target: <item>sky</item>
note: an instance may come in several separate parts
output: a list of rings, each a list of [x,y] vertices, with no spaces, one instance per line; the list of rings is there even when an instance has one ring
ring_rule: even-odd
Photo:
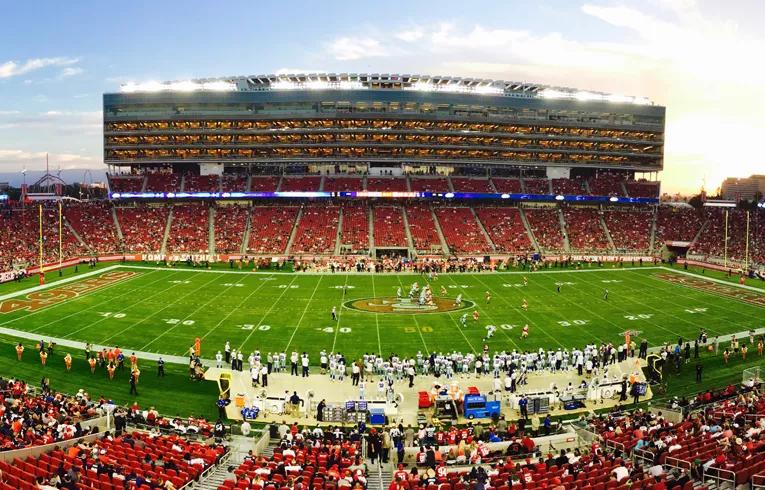
[[[33,1],[4,3],[0,34],[0,175],[43,169],[47,152],[53,169],[103,171],[101,94],[118,91],[121,83],[269,73],[324,72],[402,73],[480,77],[556,85],[628,95],[645,96],[667,108],[665,163],[661,177],[663,192],[691,194],[703,185],[712,192],[726,176],[741,177],[765,172],[765,162],[759,140],[765,133],[765,33],[760,25],[765,16],[763,0],[621,0],[384,1],[193,1]]]

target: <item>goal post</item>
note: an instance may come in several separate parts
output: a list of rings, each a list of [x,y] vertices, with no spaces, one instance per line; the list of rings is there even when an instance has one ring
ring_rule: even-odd
[[[758,386],[762,381],[762,371],[760,366],[755,366],[748,368],[744,369],[742,375],[742,384],[748,385],[752,383],[754,386]]]

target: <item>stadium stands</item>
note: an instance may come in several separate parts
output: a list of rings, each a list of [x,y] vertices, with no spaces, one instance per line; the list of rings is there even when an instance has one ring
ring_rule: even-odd
[[[374,241],[375,247],[408,247],[402,212],[401,208],[389,206],[378,206],[374,208]]]
[[[183,189],[184,192],[220,192],[220,182],[217,175],[208,175],[204,176],[191,174],[186,174],[184,178]]]
[[[621,175],[612,173],[602,172],[597,175],[597,177],[589,180],[588,183],[591,195],[604,196],[624,196],[624,191],[622,184],[625,178]]]
[[[398,192],[404,192],[408,191],[406,178],[388,177],[367,177],[367,191]]]
[[[625,184],[629,197],[658,197],[659,195],[660,186],[659,182],[639,181],[627,181]]]
[[[517,208],[503,207],[484,207],[475,209],[477,215],[498,251],[511,253],[516,252],[526,252],[533,249],[527,232]]]
[[[324,184],[324,191],[331,192],[356,191],[363,190],[363,180],[358,177],[326,177]]]
[[[510,178],[506,178],[492,177],[492,182],[497,191],[501,193],[522,193],[521,182],[519,179]]]
[[[703,221],[700,214],[693,208],[689,207],[663,206],[659,206],[657,213],[656,232],[656,240],[657,244],[662,244],[667,241],[671,241],[692,242],[701,228]]]
[[[564,238],[561,231],[558,212],[557,208],[526,208],[524,211],[530,227],[539,246],[545,250],[564,250]]]
[[[608,250],[609,246],[605,233],[601,225],[598,210],[595,208],[579,208],[567,207],[563,209],[570,246],[572,250],[583,251],[595,251],[600,252]]]
[[[726,227],[725,210],[721,208],[704,208],[705,225],[697,241],[693,245],[690,252],[707,256],[720,257],[726,256],[731,261],[743,261],[746,247],[746,220],[745,211],[738,209],[729,209],[727,223],[727,238],[728,242],[727,251],[725,246],[726,234]]]
[[[410,177],[410,186],[412,191],[417,192],[436,192],[443,193],[450,192],[448,178],[444,177],[434,177],[430,178],[426,177]]]
[[[215,253],[239,253],[243,243],[249,207],[235,204],[233,205],[220,205],[216,208],[214,225],[215,241]]]
[[[296,235],[291,249],[291,253],[332,253],[335,248],[339,218],[339,207],[316,204],[308,204],[303,207],[302,216],[299,221]]]
[[[341,235],[341,245],[348,246],[351,253],[361,253],[369,250],[369,236],[368,207],[363,203],[356,203],[351,202],[342,204],[343,215]],[[334,240],[330,251],[334,252]]]
[[[253,206],[251,213],[251,227],[247,249],[248,253],[262,254],[269,253],[284,253],[297,217],[299,208],[295,206]]]
[[[78,204],[67,204],[64,210],[64,216],[89,249],[96,253],[114,253],[121,249],[114,223],[111,204],[107,202],[93,202]]]
[[[585,187],[584,182],[578,179],[568,179],[565,178],[561,179],[552,179],[553,193],[557,195],[582,195],[587,194]]]
[[[148,192],[180,192],[181,176],[182,175],[173,173],[172,174],[164,173],[149,173],[147,176],[145,191]]]
[[[435,210],[444,237],[452,253],[464,253],[471,254],[488,252],[492,249],[487,242],[470,208],[464,207],[442,207]]]
[[[169,210],[166,206],[154,206],[140,205],[134,207],[116,208],[118,219],[123,236],[124,250],[132,252],[160,252]]]
[[[279,183],[279,177],[275,176],[252,176],[251,178],[250,187],[249,191],[254,192],[275,192]]]
[[[617,251],[622,252],[637,251],[645,253],[650,249],[650,235],[653,217],[651,210],[612,210],[603,212],[606,225],[610,233],[612,240]]]
[[[109,175],[108,177],[109,187],[111,192],[139,192],[142,190],[145,178],[145,175],[127,175],[123,176],[121,175],[117,176]]]
[[[406,214],[415,249],[419,251],[430,253],[435,249],[441,249],[441,243],[432,214],[430,207],[425,204],[413,204],[406,207]]]
[[[248,179],[247,175],[231,174],[227,174],[221,177],[221,184],[222,192],[245,192],[249,190],[247,185]]]
[[[285,488],[298,485],[302,488],[317,490],[331,490],[345,488],[365,488],[367,473],[361,457],[361,443],[347,440],[334,440],[335,429],[330,426],[326,432],[334,437],[326,439],[314,436],[311,432],[300,434],[300,443],[291,434],[289,439],[285,437],[274,450],[273,455],[269,457],[248,458],[233,471],[234,479],[226,479],[217,490],[250,490]]]
[[[279,190],[283,192],[292,191],[318,191],[321,185],[321,176],[304,176],[300,177],[283,177]]]
[[[209,246],[208,206],[200,204],[173,205],[173,211],[171,225],[167,243],[167,252],[173,252],[198,253],[208,253]]]
[[[451,181],[455,192],[495,193],[496,192],[493,187],[489,179],[483,178],[452,177],[451,177]]]
[[[523,183],[526,193],[533,194],[543,194],[547,195],[551,193],[550,188],[550,183],[549,179],[524,179]]]

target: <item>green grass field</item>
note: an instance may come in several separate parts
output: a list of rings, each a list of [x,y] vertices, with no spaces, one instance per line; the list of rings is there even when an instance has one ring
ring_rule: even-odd
[[[664,268],[552,270],[532,273],[444,274],[431,284],[437,298],[443,285],[450,304],[458,293],[476,306],[459,311],[414,314],[359,311],[342,305],[358,300],[363,305],[385,296],[393,300],[400,286],[406,295],[412,282],[427,283],[426,276],[408,275],[251,273],[223,269],[208,271],[118,265],[116,270],[135,273],[131,278],[30,310],[22,305],[0,314],[0,327],[30,332],[41,338],[55,337],[158,353],[184,355],[197,336],[202,339],[202,357],[212,358],[228,339],[235,348],[268,352],[306,351],[315,358],[320,350],[339,351],[353,358],[366,352],[402,354],[481,350],[487,324],[499,327],[489,343],[492,350],[583,346],[591,342],[619,342],[625,330],[636,330],[653,345],[683,337],[694,338],[702,326],[713,336],[762,327],[762,305],[661,280],[660,275],[688,277]],[[5,307],[27,295],[18,288],[35,286],[32,279],[0,289],[0,295],[14,295],[3,303]],[[529,323],[531,336],[521,342],[520,328]],[[459,327],[461,314],[469,313],[468,328]],[[330,321],[331,307],[338,307],[339,322]],[[491,304],[486,304],[485,291],[492,293]],[[528,311],[521,309],[522,299],[528,300]],[[610,291],[607,302],[602,297],[606,287]],[[479,321],[471,319],[474,309],[479,313]],[[763,294],[755,291],[745,291],[755,297]],[[735,292],[736,286],[720,286]],[[523,286],[523,277],[529,278],[528,286]],[[60,287],[51,283],[49,291]]]
[[[497,331],[488,343],[492,350],[579,347],[592,342],[621,342],[625,330],[637,331],[653,345],[696,336],[702,326],[713,336],[761,328],[765,291],[758,282],[749,289],[735,287],[735,279],[709,271],[696,275],[664,267],[557,269],[527,273],[443,274],[431,284],[437,298],[443,285],[447,292],[444,304],[451,305],[458,294],[475,306],[460,311],[416,313],[359,311],[343,305],[381,304],[381,297],[394,304],[397,287],[406,294],[412,282],[427,283],[427,277],[408,274],[330,274],[254,273],[215,267],[211,271],[129,264],[51,274],[44,292],[28,292],[37,284],[36,278],[0,286],[0,328],[6,329],[0,340],[0,370],[37,384],[42,374],[51,377],[55,388],[74,392],[79,386],[127,404],[127,374],[109,382],[104,374],[90,375],[81,353],[61,346],[44,370],[32,350],[35,339],[60,338],[166,354],[184,355],[196,336],[202,338],[202,356],[209,359],[230,339],[233,347],[264,352],[307,351],[316,364],[319,350],[338,351],[352,358],[367,352],[407,355],[436,352],[481,350],[487,324],[497,325]],[[142,378],[141,399],[167,413],[215,415],[215,384],[188,382],[184,366],[170,367],[166,380],[154,378],[153,362]],[[706,377],[718,385],[739,380],[743,364],[726,366],[705,353]],[[89,291],[82,288],[88,281],[116,272],[133,272],[131,276]],[[22,363],[15,362],[13,330],[33,335],[23,343],[29,348]],[[669,380],[674,393],[686,393],[697,389],[690,375]],[[671,282],[671,278],[718,280],[704,283],[718,288],[710,291]],[[76,359],[72,373],[64,373],[61,357],[68,349]],[[530,324],[530,338],[519,339],[522,325]],[[462,313],[470,314],[466,329],[458,325]],[[331,307],[338,307],[339,321],[331,321]],[[528,311],[521,309],[522,299],[528,299]],[[489,305],[485,300],[487,290],[493,295]],[[479,313],[479,321],[471,319],[474,309]],[[609,300],[602,299],[605,288],[609,289]],[[61,295],[60,288],[72,288]]]

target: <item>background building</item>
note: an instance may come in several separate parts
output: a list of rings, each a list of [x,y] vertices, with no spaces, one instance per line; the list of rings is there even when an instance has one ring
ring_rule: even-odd
[[[737,201],[744,200],[752,200],[756,198],[761,199],[765,194],[765,175],[753,175],[747,178],[728,178],[723,181],[721,188],[721,193],[723,198]]]

